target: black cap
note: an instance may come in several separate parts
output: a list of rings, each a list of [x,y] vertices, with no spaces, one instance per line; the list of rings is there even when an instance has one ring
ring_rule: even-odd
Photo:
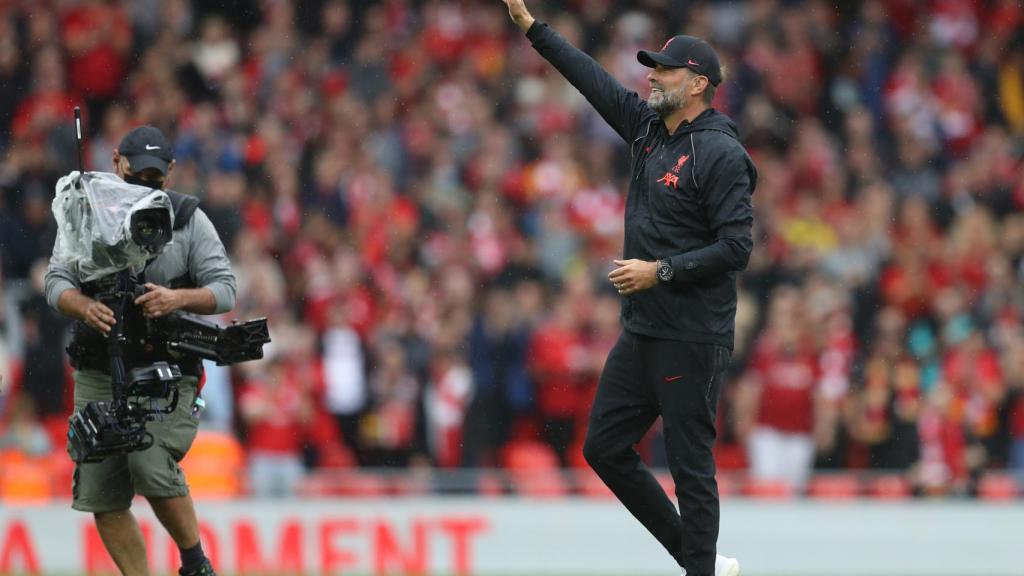
[[[170,163],[173,159],[170,141],[166,137],[160,129],[148,125],[136,128],[129,132],[122,140],[118,148],[118,153],[127,158],[132,172],[136,173],[148,168],[155,168],[166,175]]]
[[[722,80],[722,73],[719,59],[715,51],[706,41],[692,36],[679,35],[669,39],[658,52],[644,50],[637,53],[637,60],[646,67],[654,68],[658,64],[669,67],[677,68],[686,67],[701,75],[706,76],[712,84],[717,86]]]

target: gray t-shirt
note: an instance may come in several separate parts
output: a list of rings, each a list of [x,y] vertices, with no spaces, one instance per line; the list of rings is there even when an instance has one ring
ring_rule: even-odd
[[[234,307],[236,291],[236,281],[223,245],[212,223],[204,212],[197,208],[185,228],[173,231],[172,242],[146,267],[145,280],[165,287],[169,281],[181,277],[187,273],[195,286],[209,288],[213,294],[216,304],[215,314],[229,311]],[[48,304],[56,310],[61,293],[70,288],[81,288],[76,267],[57,264],[51,256],[45,279],[45,293]]]

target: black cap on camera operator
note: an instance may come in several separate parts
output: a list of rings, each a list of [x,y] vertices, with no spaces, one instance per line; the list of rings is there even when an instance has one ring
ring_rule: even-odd
[[[128,133],[113,154],[114,172],[128,183],[162,189],[170,175],[174,165],[171,143],[159,129],[151,126],[141,126]]]

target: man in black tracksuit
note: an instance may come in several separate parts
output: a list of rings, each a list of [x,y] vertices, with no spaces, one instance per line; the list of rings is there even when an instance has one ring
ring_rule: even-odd
[[[736,303],[735,273],[746,267],[753,245],[751,196],[756,183],[756,171],[730,119],[709,106],[723,73],[716,54],[705,41],[688,36],[674,36],[657,52],[641,51],[637,58],[650,69],[651,94],[647,101],[627,90],[588,56],[531,16],[521,0],[505,0],[513,21],[525,31],[534,48],[577,88],[628,144],[631,173],[626,209],[624,257],[608,277],[622,296],[622,335],[607,359],[593,404],[584,451],[585,458],[632,514],[657,538],[689,576],[735,576],[740,572],[737,561],[716,554],[719,525],[719,503],[712,448],[716,434],[715,417],[722,379],[733,347]],[[679,506],[678,512],[633,448],[659,416],[663,418],[665,442]]]

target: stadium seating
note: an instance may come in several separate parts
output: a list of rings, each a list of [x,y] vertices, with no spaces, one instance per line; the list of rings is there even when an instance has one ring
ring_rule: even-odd
[[[832,474],[813,477],[810,481],[808,487],[808,495],[814,498],[832,500],[847,500],[857,498],[860,494],[860,484],[856,477],[844,474]]]
[[[233,435],[221,432],[201,430],[181,465],[186,475],[192,495],[197,499],[219,499],[237,497],[243,493],[243,485],[245,456],[241,445]]]
[[[902,476],[897,475],[881,475],[867,480],[867,494],[874,498],[885,500],[899,500],[909,498],[912,494],[911,484]]]
[[[1020,488],[1016,479],[1012,476],[1007,474],[991,473],[987,473],[980,480],[978,486],[978,493],[979,497],[985,500],[994,500],[998,501],[1015,499],[1020,493]]]
[[[7,505],[32,504],[45,502],[53,496],[53,479],[50,473],[51,469],[47,458],[28,457],[14,451],[1,451],[0,456],[0,501]]]
[[[767,480],[749,479],[744,486],[743,492],[746,496],[759,499],[774,500],[787,500],[795,497],[795,490],[788,482],[781,480]]]
[[[569,492],[561,472],[557,456],[550,446],[536,441],[525,440],[510,442],[502,452],[502,465],[509,471],[516,493],[523,496],[538,497],[551,497],[564,496]]]

